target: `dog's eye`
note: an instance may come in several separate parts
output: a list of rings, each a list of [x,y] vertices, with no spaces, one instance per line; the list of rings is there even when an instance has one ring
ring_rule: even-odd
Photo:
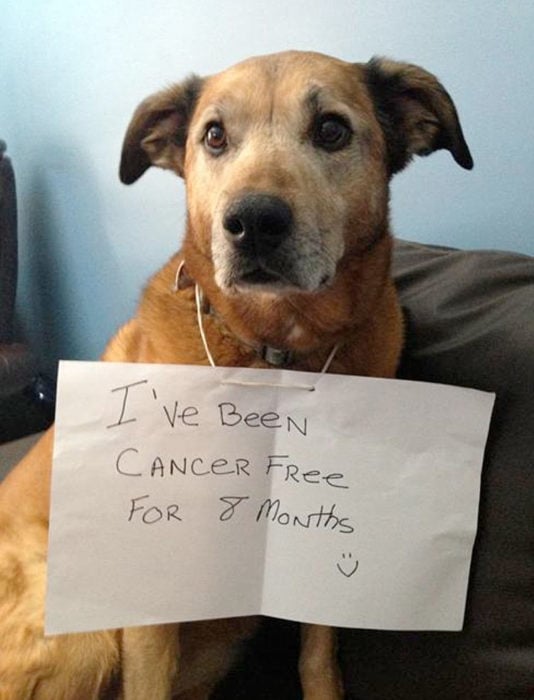
[[[346,120],[339,115],[327,114],[320,116],[314,126],[313,137],[313,141],[314,145],[328,151],[336,151],[342,149],[350,142],[352,135],[352,130]]]
[[[227,139],[225,130],[222,124],[218,123],[213,123],[208,126],[204,139],[204,142],[207,148],[212,154],[217,155],[221,153],[227,147]]]

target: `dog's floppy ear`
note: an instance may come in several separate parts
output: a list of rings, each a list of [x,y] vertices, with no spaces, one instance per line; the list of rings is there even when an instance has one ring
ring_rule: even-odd
[[[202,86],[202,80],[195,75],[185,81],[153,95],[144,100],[136,110],[128,127],[123,144],[119,174],[122,182],[126,184],[132,184],[152,165],[173,170],[179,175],[183,177],[183,164],[188,125]]]
[[[389,169],[391,175],[405,167],[413,155],[427,155],[438,149],[448,149],[457,163],[465,169],[472,169],[473,161],[462,131],[456,110],[451,98],[435,76],[421,68],[410,64],[395,62],[384,58],[374,57],[364,67],[367,84],[374,102],[377,116],[385,135],[388,153]]]

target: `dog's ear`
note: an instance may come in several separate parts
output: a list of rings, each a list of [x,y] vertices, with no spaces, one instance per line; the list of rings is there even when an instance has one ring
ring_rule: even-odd
[[[126,184],[132,184],[152,165],[173,170],[179,175],[183,177],[183,165],[188,126],[202,85],[202,80],[195,75],[185,81],[153,95],[144,100],[136,110],[128,127],[123,144],[119,173],[121,181]]]
[[[367,84],[374,102],[377,116],[386,138],[390,175],[405,167],[413,155],[427,155],[439,149],[448,149],[457,163],[465,169],[472,169],[473,161],[462,131],[456,110],[451,98],[435,76],[417,66],[376,57],[368,62],[364,67]]]

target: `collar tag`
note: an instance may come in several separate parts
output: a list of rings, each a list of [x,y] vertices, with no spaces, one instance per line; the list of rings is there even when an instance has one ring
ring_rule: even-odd
[[[278,349],[270,346],[262,346],[260,354],[262,359],[271,365],[278,367],[288,366],[293,360],[293,354],[291,351]]]

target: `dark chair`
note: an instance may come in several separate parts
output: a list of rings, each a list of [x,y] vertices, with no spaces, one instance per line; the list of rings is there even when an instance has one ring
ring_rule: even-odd
[[[27,346],[15,340],[16,335],[14,326],[18,265],[17,210],[15,176],[10,158],[5,155],[6,143],[0,140],[0,443],[16,439],[45,428],[51,422],[53,384],[38,374],[36,359]]]

